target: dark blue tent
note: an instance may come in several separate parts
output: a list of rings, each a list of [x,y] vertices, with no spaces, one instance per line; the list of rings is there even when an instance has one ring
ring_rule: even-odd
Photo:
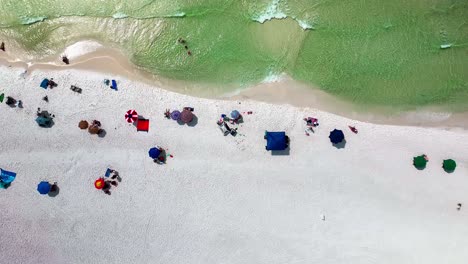
[[[154,147],[150,149],[148,153],[150,158],[154,159],[158,158],[161,153],[161,152],[158,148]]]
[[[49,81],[48,79],[45,79],[41,82],[40,87],[41,87],[45,89],[49,88],[48,87]]]
[[[287,147],[286,136],[285,132],[266,132],[265,137],[267,141],[266,149],[269,150],[285,150]]]
[[[8,171],[1,169],[0,170],[0,187],[6,188],[8,186],[14,181],[16,177],[16,173]]]
[[[39,193],[44,195],[49,193],[51,189],[52,185],[50,183],[46,181],[43,181],[38,184],[37,190]]]
[[[111,88],[115,90],[117,90],[117,84],[115,80],[110,81],[112,82]]]
[[[49,117],[40,116],[36,118],[36,122],[37,122],[39,126],[44,127],[51,127],[52,125],[52,119],[53,118]]]
[[[344,140],[344,136],[343,131],[335,129],[332,131],[331,131],[329,136],[330,140],[333,144],[337,144],[342,142]]]

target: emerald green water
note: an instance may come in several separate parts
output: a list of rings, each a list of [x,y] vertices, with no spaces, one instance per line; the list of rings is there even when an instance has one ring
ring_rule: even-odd
[[[397,0],[393,1],[375,0],[328,0],[264,0],[256,1],[234,0],[143,0],[129,1],[109,0],[105,2],[94,0],[71,1],[55,0],[42,0],[24,1],[0,0],[0,34],[10,43],[28,51],[28,56],[41,57],[61,51],[65,46],[82,39],[91,39],[118,47],[125,51],[134,63],[156,74],[170,78],[231,87],[251,85],[283,72],[298,80],[313,84],[330,93],[361,104],[407,107],[430,105],[452,105],[463,108],[468,100],[468,2],[464,0]],[[183,46],[176,42],[179,37],[186,39],[193,56],[188,56]],[[442,44],[452,44],[449,49],[440,49]]]

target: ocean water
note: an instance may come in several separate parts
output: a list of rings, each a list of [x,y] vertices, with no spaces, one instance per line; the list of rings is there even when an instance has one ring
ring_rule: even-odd
[[[246,87],[285,73],[298,80],[309,83],[337,96],[362,104],[397,106],[417,106],[438,104],[464,106],[468,101],[468,0],[249,0],[80,0],[0,0],[0,35],[8,45],[26,51],[23,55],[29,58],[39,58],[62,51],[65,47],[83,39],[93,40],[122,49],[135,64],[149,71],[169,78],[232,87]],[[176,41],[181,37],[186,40],[192,55],[188,55],[183,45]],[[441,49],[444,44],[451,44],[451,48]]]

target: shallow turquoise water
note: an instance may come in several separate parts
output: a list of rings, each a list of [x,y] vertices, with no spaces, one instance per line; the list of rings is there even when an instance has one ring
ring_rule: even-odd
[[[24,1],[0,0],[0,28],[0,33],[10,42],[28,51],[28,55],[40,57],[55,53],[79,39],[92,39],[122,48],[134,63],[154,73],[175,79],[218,84],[230,84],[225,87],[247,86],[284,72],[296,79],[314,84],[331,93],[355,102],[379,105],[404,106],[439,104],[464,105],[468,98],[468,2],[460,0],[411,0],[407,1],[361,0],[346,1],[338,0],[323,1],[313,0],[262,0],[258,1],[232,0],[141,0],[129,1],[109,0],[105,2],[94,0],[73,1],[53,0],[40,0]],[[180,37],[184,38],[192,55],[188,55],[184,46],[176,41]],[[442,44],[452,44],[450,49],[440,49]]]

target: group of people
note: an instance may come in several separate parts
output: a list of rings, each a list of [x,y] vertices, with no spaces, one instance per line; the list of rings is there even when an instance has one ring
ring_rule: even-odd
[[[102,191],[106,194],[111,195],[111,188],[114,187],[118,187],[118,182],[122,181],[118,171],[111,169],[107,168],[105,175],[105,178],[101,178],[96,181],[100,183],[98,184],[95,183],[97,188],[101,188]]]
[[[190,56],[192,55],[191,50],[190,52],[189,48],[187,44],[187,41],[182,38],[179,38],[178,41],[179,44],[183,45],[186,50],[187,50],[187,54]]]

